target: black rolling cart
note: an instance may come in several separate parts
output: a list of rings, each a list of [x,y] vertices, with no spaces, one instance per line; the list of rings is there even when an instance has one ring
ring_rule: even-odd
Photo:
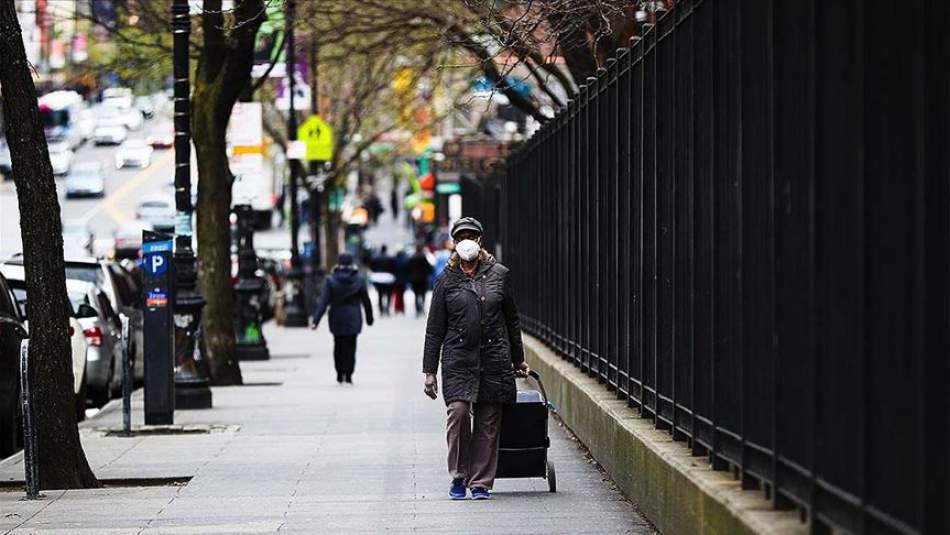
[[[528,388],[518,390],[516,403],[505,406],[502,419],[497,473],[496,478],[527,478],[540,477],[547,479],[550,492],[556,492],[556,475],[554,465],[547,457],[550,440],[548,433],[548,423],[550,404],[539,374],[532,370],[527,378],[523,379],[528,383]]]

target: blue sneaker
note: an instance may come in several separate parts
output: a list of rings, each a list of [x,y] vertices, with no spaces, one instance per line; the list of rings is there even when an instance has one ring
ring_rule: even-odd
[[[456,500],[461,500],[466,499],[466,489],[465,482],[462,478],[453,479],[453,480],[449,490],[449,495],[451,499]]]
[[[472,498],[475,500],[487,500],[491,498],[491,495],[489,490],[485,488],[481,487],[473,487],[471,490]]]

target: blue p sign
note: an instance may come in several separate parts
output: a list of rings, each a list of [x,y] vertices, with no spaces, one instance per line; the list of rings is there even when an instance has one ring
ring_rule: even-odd
[[[150,255],[149,262],[149,270],[151,273],[156,275],[161,274],[167,269],[166,261],[164,256],[157,254],[153,254],[155,255]]]

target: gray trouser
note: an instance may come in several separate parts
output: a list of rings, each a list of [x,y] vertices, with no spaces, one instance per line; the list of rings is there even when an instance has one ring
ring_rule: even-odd
[[[498,461],[499,434],[502,414],[502,404],[477,403],[473,404],[463,401],[454,401],[447,406],[447,424],[448,470],[453,479],[458,478],[467,480],[469,487],[480,487],[489,489],[493,487]]]

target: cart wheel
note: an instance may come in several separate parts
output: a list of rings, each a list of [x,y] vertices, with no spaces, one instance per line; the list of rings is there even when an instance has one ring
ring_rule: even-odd
[[[550,460],[546,460],[546,478],[548,482],[549,486],[549,490],[551,493],[555,493],[557,489],[556,478],[556,473],[554,464]]]

